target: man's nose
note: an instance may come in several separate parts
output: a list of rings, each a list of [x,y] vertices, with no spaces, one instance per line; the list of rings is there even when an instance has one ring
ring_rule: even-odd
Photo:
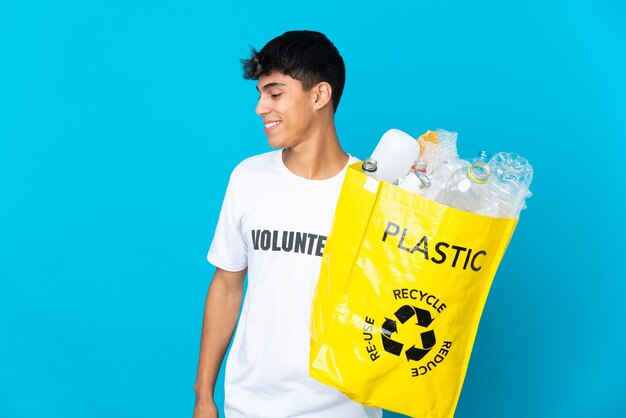
[[[268,107],[264,98],[260,98],[258,102],[255,110],[256,114],[261,116],[262,115],[268,113]]]

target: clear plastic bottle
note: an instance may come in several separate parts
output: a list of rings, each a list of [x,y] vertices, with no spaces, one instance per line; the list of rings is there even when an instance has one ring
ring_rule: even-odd
[[[447,158],[440,162],[439,166],[430,176],[431,185],[425,196],[433,200],[437,201],[441,200],[439,196],[441,192],[445,189],[447,183],[453,173],[460,169],[467,170],[470,164],[468,161],[460,159],[458,158]]]
[[[446,184],[452,173],[461,168],[466,168],[470,165],[468,161],[459,159],[456,146],[458,134],[454,132],[451,132],[439,129],[437,130],[438,140],[436,152],[429,155],[428,165],[428,169],[427,173],[431,181],[431,185],[425,196],[433,200],[438,200],[439,193],[444,189]]]
[[[489,182],[491,177],[491,168],[488,163],[487,153],[483,151],[479,155],[467,168],[460,168],[455,171],[448,180],[445,187],[438,196],[438,201],[442,204],[469,212],[495,217],[498,216],[498,199],[489,186]]]
[[[503,152],[499,152],[492,157],[489,161],[493,179],[490,184],[493,193],[497,196],[499,203],[499,217],[508,218],[518,218],[521,210],[525,208],[525,199],[530,196],[529,188],[532,181],[533,173],[533,168],[527,159],[515,153]]]
[[[377,180],[379,180],[377,169],[377,160],[373,158],[370,157],[363,160],[361,167],[363,173]]]
[[[431,184],[429,177],[426,174],[426,164],[423,162],[418,160],[411,168],[411,170],[407,176],[399,181],[398,187],[416,194],[422,195],[426,194]]]

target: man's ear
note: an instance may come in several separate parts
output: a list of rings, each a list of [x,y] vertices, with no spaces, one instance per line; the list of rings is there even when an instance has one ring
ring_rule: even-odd
[[[332,94],[332,88],[330,84],[326,82],[321,82],[314,87],[315,93],[314,97],[315,99],[314,107],[315,111],[318,111],[327,105],[328,105],[331,100]]]

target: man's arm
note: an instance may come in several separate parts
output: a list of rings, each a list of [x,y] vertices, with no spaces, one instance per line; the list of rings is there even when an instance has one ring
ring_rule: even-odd
[[[194,389],[196,393],[196,402],[194,412],[194,418],[217,417],[217,410],[213,397],[214,388],[218,373],[236,324],[242,299],[246,269],[236,272],[230,272],[217,267],[209,288],[205,304],[198,369]]]

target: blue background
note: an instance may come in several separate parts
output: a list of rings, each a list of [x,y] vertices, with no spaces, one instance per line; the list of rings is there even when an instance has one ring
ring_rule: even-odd
[[[344,149],[361,158],[368,156],[385,130],[396,127],[416,136],[429,129],[443,128],[459,132],[460,155],[470,156],[480,149],[517,151],[535,165],[534,192],[500,267],[485,308],[456,417],[620,417],[626,384],[623,239],[622,197],[626,130],[626,6],[619,0],[500,2],[398,1],[386,6],[377,3],[305,2],[118,1],[34,1],[0,0],[0,417],[191,417],[204,299],[213,269],[205,260],[230,170],[245,157],[269,150],[259,117],[253,114],[257,95],[254,82],[242,80],[239,59],[286,30],[307,28],[324,32],[336,43],[346,62],[348,79],[336,120]]]

